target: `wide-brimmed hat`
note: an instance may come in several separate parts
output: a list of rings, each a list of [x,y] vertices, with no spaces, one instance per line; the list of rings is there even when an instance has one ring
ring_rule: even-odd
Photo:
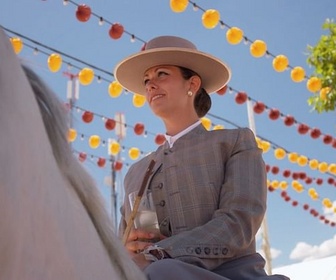
[[[230,68],[221,60],[209,54],[199,51],[194,44],[187,40],[179,37],[171,36],[160,36],[148,41],[145,45],[143,50],[124,59],[116,67],[114,73],[115,79],[127,90],[131,92],[144,95],[145,89],[143,78],[145,71],[152,67],[160,65],[173,65],[187,68],[197,73],[202,78],[202,86],[209,94],[217,91],[226,85],[230,79],[231,75]]]

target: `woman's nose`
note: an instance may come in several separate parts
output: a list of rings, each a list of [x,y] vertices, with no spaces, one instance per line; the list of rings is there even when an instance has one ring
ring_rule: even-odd
[[[157,89],[157,86],[153,80],[148,80],[146,83],[146,84],[145,88],[147,92],[151,92],[156,89]]]

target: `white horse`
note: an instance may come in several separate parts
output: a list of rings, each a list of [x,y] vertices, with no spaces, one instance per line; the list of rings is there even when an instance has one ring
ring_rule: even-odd
[[[112,223],[103,204],[102,199],[92,179],[73,155],[66,138],[67,132],[67,120],[64,106],[31,69],[22,66],[14,52],[7,36],[0,27],[0,279],[7,280],[73,280],[123,279],[137,280],[146,278],[129,257],[119,240],[114,233]]]

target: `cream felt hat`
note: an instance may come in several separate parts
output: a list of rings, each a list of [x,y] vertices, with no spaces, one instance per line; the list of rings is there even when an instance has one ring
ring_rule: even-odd
[[[143,76],[146,70],[152,67],[160,65],[171,65],[184,67],[194,71],[202,78],[202,87],[209,93],[215,92],[225,86],[231,78],[231,70],[226,64],[219,59],[209,54],[199,51],[194,44],[187,40],[179,37],[171,36],[159,36],[147,42],[143,50],[124,59],[116,67],[114,73],[115,79],[127,90],[134,93],[145,95],[145,87],[143,81]]]

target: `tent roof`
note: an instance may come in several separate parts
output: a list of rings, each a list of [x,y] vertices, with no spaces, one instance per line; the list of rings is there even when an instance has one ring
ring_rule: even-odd
[[[309,279],[320,280],[336,280],[336,255],[329,257],[310,261],[306,261],[299,263],[273,269],[273,274],[283,274],[287,276],[292,280],[305,280]]]

